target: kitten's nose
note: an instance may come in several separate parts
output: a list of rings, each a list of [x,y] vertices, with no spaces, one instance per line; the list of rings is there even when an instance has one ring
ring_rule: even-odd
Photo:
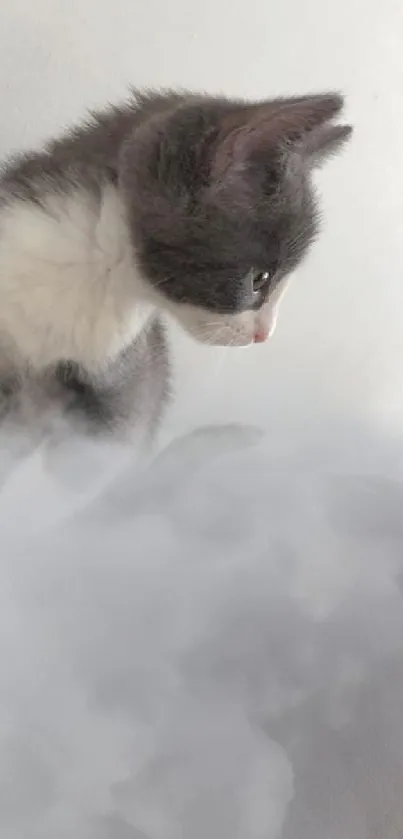
[[[262,331],[259,331],[255,333],[254,338],[254,343],[261,343],[265,341],[267,337],[267,335],[266,333]]]

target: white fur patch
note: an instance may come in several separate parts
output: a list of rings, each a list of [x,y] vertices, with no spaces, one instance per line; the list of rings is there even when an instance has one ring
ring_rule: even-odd
[[[71,359],[94,371],[118,354],[140,331],[157,307],[170,311],[195,338],[205,343],[238,346],[246,346],[253,342],[256,333],[273,334],[278,306],[286,284],[283,279],[260,312],[247,311],[234,315],[218,315],[193,306],[173,304],[143,281],[135,261],[122,202],[115,188],[105,185],[101,201],[87,191],[78,188],[67,194],[48,193],[43,199],[43,207],[16,199],[4,206],[0,218],[0,324],[1,346],[0,365],[7,360],[7,355],[38,369],[65,359]]]
[[[0,330],[12,352],[38,368],[62,359],[74,359],[89,368],[96,368],[120,350],[138,333],[153,311],[142,295],[141,279],[135,266],[122,204],[113,186],[106,186],[100,201],[89,193],[78,189],[66,195],[49,194],[44,197],[44,208],[17,199],[5,206],[0,221]]]

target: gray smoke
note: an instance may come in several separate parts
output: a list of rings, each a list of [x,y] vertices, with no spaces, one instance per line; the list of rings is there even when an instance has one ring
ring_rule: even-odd
[[[342,423],[303,435],[303,442],[275,440],[253,428],[232,426],[203,428],[171,443],[151,465],[121,457],[117,466],[114,451],[83,449],[79,441],[71,441],[62,458],[36,450],[7,475],[1,496],[0,633],[0,831],[8,839],[289,839],[376,838],[385,806],[400,819],[403,775],[403,736],[399,717],[403,698],[402,608],[403,530],[402,443]],[[98,456],[100,483],[84,482]],[[71,480],[73,463],[81,472],[81,494]]]

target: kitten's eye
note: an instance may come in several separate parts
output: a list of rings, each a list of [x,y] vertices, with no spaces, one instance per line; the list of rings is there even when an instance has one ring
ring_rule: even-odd
[[[266,290],[270,284],[271,280],[271,276],[270,272],[266,271],[261,271],[253,274],[252,281],[253,292],[256,294],[261,292],[262,290]]]

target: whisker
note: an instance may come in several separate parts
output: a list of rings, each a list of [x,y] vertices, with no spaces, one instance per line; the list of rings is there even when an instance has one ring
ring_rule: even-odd
[[[215,372],[215,377],[217,380],[223,368],[224,362],[228,356],[228,351],[231,345],[232,344],[220,347],[220,352],[217,358],[217,362]]]

